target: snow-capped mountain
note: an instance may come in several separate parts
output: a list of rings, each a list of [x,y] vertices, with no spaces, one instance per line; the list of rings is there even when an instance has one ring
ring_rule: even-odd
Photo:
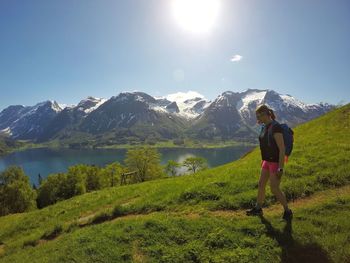
[[[32,106],[24,106],[20,105],[10,106],[2,111],[0,114],[0,130],[4,133],[9,135],[15,139],[36,139],[42,132],[50,121],[62,111],[62,110],[56,101],[45,101]]]
[[[289,95],[283,95],[271,90],[249,89],[243,92],[226,91],[221,94],[213,101],[209,101],[202,95],[194,91],[173,93],[163,97],[154,97],[141,91],[129,92],[123,92],[108,99],[89,97],[81,101],[76,105],[61,107],[54,101],[46,101],[33,106],[24,106],[18,105],[6,107],[0,114],[0,133],[6,134],[16,139],[30,139],[38,141],[47,141],[55,138],[62,139],[68,139],[75,134],[86,134],[99,138],[104,135],[113,136],[114,140],[120,141],[123,137],[145,139],[150,137],[155,138],[176,138],[186,136],[201,138],[225,138],[252,141],[256,140],[256,125],[255,110],[259,104],[266,104],[275,111],[278,121],[287,123],[292,126],[313,119],[335,107],[328,104],[306,104]],[[84,136],[75,136],[83,139]]]
[[[52,119],[38,137],[38,141],[45,141],[54,138],[57,134],[65,129],[68,129],[79,123],[89,114],[95,110],[108,100],[101,98],[95,98],[90,96],[85,99],[81,100],[77,105],[67,106]]]
[[[80,127],[85,131],[94,133],[122,127],[124,128],[128,128],[140,121],[148,123],[154,126],[158,123],[164,121],[164,117],[172,122],[183,122],[179,120],[182,119],[185,121],[198,117],[210,103],[201,95],[195,92],[171,94],[165,97],[154,97],[142,92],[136,91],[134,92],[123,92],[105,102],[103,106],[96,110],[83,121]]]
[[[176,113],[177,109],[173,103],[162,98],[157,99],[143,92],[121,92],[118,96],[114,96],[107,101],[97,109],[90,114],[83,120],[79,126],[79,130],[93,134],[96,134],[110,131],[118,129],[130,129],[133,127],[149,127],[140,132],[149,133],[160,133],[167,137],[177,132],[182,125],[182,121]]]
[[[333,108],[333,106],[326,104],[308,104],[304,103],[288,94],[284,95],[276,92],[272,90],[263,90],[249,89],[242,93],[239,101],[236,107],[240,114],[247,124],[254,125],[256,121],[255,118],[255,110],[258,105],[265,104],[274,110],[275,114],[280,122],[284,122],[290,125],[290,126],[294,126],[301,123],[317,117]]]
[[[276,116],[279,122],[284,122],[293,127],[298,124],[302,123],[317,117],[334,108],[334,106],[327,104],[306,104],[289,95],[283,95],[271,90],[265,90],[249,89],[243,92],[238,92],[226,91],[217,97],[196,121],[192,127],[192,133],[200,137],[211,138],[217,136],[228,138],[236,138],[254,139],[256,136],[256,129],[257,127],[255,113],[256,108],[261,104],[265,104],[274,110]]]
[[[175,106],[175,102],[178,109],[177,113],[178,115],[187,119],[193,119],[197,117],[210,105],[210,101],[206,100],[203,95],[200,94],[194,91],[190,91],[186,93],[182,92],[179,92],[166,96],[166,100],[171,101]]]

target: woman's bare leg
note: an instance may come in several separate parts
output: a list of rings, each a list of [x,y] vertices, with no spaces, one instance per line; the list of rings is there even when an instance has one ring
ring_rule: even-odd
[[[265,197],[265,190],[267,182],[269,178],[269,171],[265,169],[261,169],[260,180],[259,178],[258,188],[257,205],[260,207],[262,207]]]
[[[275,195],[277,199],[283,206],[286,211],[288,208],[288,206],[286,198],[284,194],[280,189],[279,187],[281,179],[278,177],[276,173],[271,173],[270,176],[270,182],[271,192]]]

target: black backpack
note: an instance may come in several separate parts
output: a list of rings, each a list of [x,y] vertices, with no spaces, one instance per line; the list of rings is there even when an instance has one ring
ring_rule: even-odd
[[[283,136],[285,147],[285,154],[287,157],[291,155],[293,149],[294,139],[294,132],[287,124],[283,123],[279,125],[282,128],[283,132]],[[270,126],[268,130],[268,142],[269,148],[271,145],[270,141],[275,139],[274,138],[272,134],[272,129],[273,125],[279,124],[278,122],[274,120]]]

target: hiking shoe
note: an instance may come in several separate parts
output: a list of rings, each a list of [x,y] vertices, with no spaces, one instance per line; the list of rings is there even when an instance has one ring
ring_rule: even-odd
[[[246,210],[246,215],[251,216],[259,216],[263,215],[263,212],[261,208],[259,208],[253,207],[253,208],[247,211]]]
[[[293,216],[293,213],[291,209],[287,209],[289,210],[285,210],[283,214],[283,217],[281,217],[285,220],[291,220]]]

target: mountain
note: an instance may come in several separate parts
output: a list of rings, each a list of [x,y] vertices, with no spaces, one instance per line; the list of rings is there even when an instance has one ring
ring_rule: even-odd
[[[20,105],[10,106],[2,111],[0,114],[0,130],[15,139],[26,139],[35,140],[41,135],[43,131],[46,127],[62,110],[56,101],[49,101],[49,100],[37,104],[34,106],[24,106]]]
[[[172,104],[176,104],[178,111],[176,111],[177,114],[182,117],[189,120],[193,119],[197,117],[202,114],[205,109],[210,105],[211,101],[205,99],[204,96],[198,93],[193,91],[190,91],[186,93],[182,92],[179,92],[166,96],[166,100],[172,102]]]
[[[99,98],[95,98],[90,96],[85,99],[81,101],[75,106],[70,106],[66,107],[55,116],[48,124],[37,139],[40,142],[49,140],[54,138],[59,135],[59,133],[65,130],[65,129],[70,130],[74,130],[74,126],[79,123],[90,113],[104,103],[107,99]]]
[[[294,126],[317,117],[333,109],[334,105],[324,104],[306,104],[289,95],[283,95],[271,90],[249,89],[243,92],[225,91],[212,101],[206,100],[202,94],[192,91],[186,93],[180,92],[163,97],[154,97],[141,91],[129,92],[123,92],[108,99],[89,97],[72,106],[68,106],[63,109],[55,101],[46,101],[31,107],[18,105],[8,107],[0,113],[0,133],[4,133],[16,139],[29,139],[39,142],[43,142],[55,139],[69,141],[86,141],[91,140],[100,145],[109,144],[127,143],[131,141],[164,140],[188,137],[199,139],[232,139],[242,141],[256,142],[257,128],[255,114],[255,110],[257,106],[264,103],[274,109],[278,120]]]
[[[241,94],[240,99],[236,105],[236,108],[239,112],[242,118],[248,125],[255,125],[255,110],[258,105],[262,104],[266,104],[273,109],[279,121],[284,122],[292,126],[311,120],[325,113],[334,108],[334,106],[327,104],[306,104],[293,97],[290,95],[283,95],[271,90],[263,90],[249,89]]]
[[[79,126],[79,131],[86,132],[92,134],[99,134],[114,131],[116,137],[123,136],[132,136],[140,138],[143,140],[149,137],[158,137],[170,139],[179,136],[186,125],[186,121],[179,117],[177,113],[177,106],[173,103],[164,99],[157,99],[143,92],[124,92],[116,96],[111,98],[85,118]]]
[[[193,124],[188,133],[198,138],[208,138],[219,137],[229,139],[233,139],[253,141],[256,140],[256,122],[255,111],[258,105],[265,104],[274,110],[278,121],[286,123],[292,127],[315,118],[325,113],[334,108],[334,105],[324,104],[306,104],[289,95],[283,95],[271,90],[265,90],[249,89],[243,92],[237,92],[227,91],[218,96],[204,111],[199,117],[195,119]]]

